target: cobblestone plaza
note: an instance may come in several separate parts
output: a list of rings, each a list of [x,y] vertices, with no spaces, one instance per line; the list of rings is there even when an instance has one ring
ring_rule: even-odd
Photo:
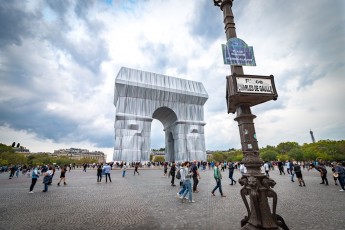
[[[112,183],[96,182],[96,170],[90,168],[85,173],[79,168],[66,174],[68,184],[60,187],[56,186],[61,172],[57,171],[47,193],[42,193],[43,185],[40,177],[32,194],[28,194],[31,179],[23,175],[9,180],[7,173],[0,174],[0,229],[240,229],[240,220],[247,214],[239,192],[241,187],[238,183],[234,186],[229,186],[228,171],[222,172],[223,176],[222,185],[224,194],[228,197],[221,198],[218,190],[215,197],[211,196],[211,191],[215,185],[212,170],[200,171],[199,193],[193,193],[193,198],[197,203],[182,203],[176,196],[179,186],[174,187],[170,186],[170,179],[162,177],[164,169],[139,169],[140,176],[133,176],[133,170],[127,170],[126,178],[122,178],[122,172],[118,170],[111,170]],[[330,173],[328,173],[329,186],[320,185],[321,180],[318,171],[302,171],[307,187],[299,187],[296,178],[293,184],[288,174],[280,176],[278,170],[270,171],[270,175],[277,183],[274,189],[278,195],[277,213],[283,217],[290,229],[300,230],[305,229],[344,229],[345,223],[345,192],[339,192],[339,186],[335,186]],[[237,170],[233,176],[237,180],[241,176]]]

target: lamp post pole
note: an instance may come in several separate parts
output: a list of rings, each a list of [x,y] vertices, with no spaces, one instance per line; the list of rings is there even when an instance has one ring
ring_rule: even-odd
[[[276,183],[261,172],[262,160],[260,159],[257,139],[253,120],[257,117],[251,113],[251,102],[238,100],[240,101],[232,102],[236,108],[236,117],[235,119],[238,123],[242,149],[244,157],[243,162],[247,169],[247,174],[246,172],[238,182],[243,186],[240,193],[247,210],[248,215],[241,221],[241,225],[242,229],[278,229],[278,226],[288,230],[282,217],[276,214],[277,199],[277,195],[272,189]],[[214,0],[214,4],[222,9],[227,40],[237,37],[232,9],[233,0]],[[233,76],[238,75],[244,75],[242,66],[238,65],[231,65],[231,73]],[[272,211],[267,198],[273,198],[272,207]],[[227,76],[227,87],[229,83],[231,76]],[[231,95],[227,94],[227,100],[229,104]],[[248,203],[247,196],[250,198]]]

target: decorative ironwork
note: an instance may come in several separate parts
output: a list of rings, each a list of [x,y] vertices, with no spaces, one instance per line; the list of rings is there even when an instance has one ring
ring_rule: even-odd
[[[214,1],[214,5],[220,7],[222,6],[222,4],[227,2],[232,5],[233,0],[212,0]]]

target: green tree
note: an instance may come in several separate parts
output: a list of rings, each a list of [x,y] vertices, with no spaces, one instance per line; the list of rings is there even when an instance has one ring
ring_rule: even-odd
[[[12,147],[10,146],[5,145],[1,143],[0,144],[0,154],[3,153],[14,153],[14,151]]]
[[[8,165],[13,164],[11,165],[22,164],[27,164],[27,160],[25,156],[23,154],[19,153],[14,153],[4,152],[0,154],[0,161],[3,162],[3,165]]]
[[[327,153],[323,152],[319,152],[318,154],[317,152],[317,159],[322,160],[331,160],[331,158]]]
[[[153,160],[155,162],[165,162],[165,157],[160,155],[156,156],[155,156]]]
[[[291,149],[288,153],[289,159],[296,160],[296,161],[300,161],[305,160],[305,155],[302,148],[298,147]]]
[[[278,154],[277,157],[277,159],[283,162],[284,162],[289,159],[288,155],[284,154]]]
[[[261,160],[268,161],[272,161],[277,160],[278,152],[273,149],[267,149],[263,150],[260,150],[260,157],[263,159]]]
[[[219,152],[216,152],[212,154],[212,157],[215,162],[220,162],[224,161],[224,155],[223,154]]]
[[[325,160],[345,160],[345,141],[343,140],[339,141],[325,140],[321,140],[319,141],[314,143],[304,144],[302,147],[304,154],[304,158],[307,160],[314,160],[318,159]]]
[[[0,157],[0,166],[5,166],[9,165],[9,164],[8,160],[4,159],[1,159]]]
[[[297,147],[299,147],[299,144],[296,142],[285,142],[278,144],[276,148],[279,153],[283,153],[283,154],[287,153],[291,150]]]
[[[90,164],[97,163],[97,161],[98,160],[89,158],[83,157],[85,158],[81,158],[81,159],[76,161],[77,164],[85,164],[83,163],[87,164]]]
[[[225,157],[226,161],[228,161],[237,162],[242,160],[243,158],[243,154],[242,150],[235,150],[231,151],[226,154],[226,159]]]
[[[212,156],[207,158],[207,162],[211,162],[214,161],[213,157]]]
[[[240,155],[235,155],[233,159],[233,162],[238,162],[242,161],[244,156],[242,155],[244,154],[238,154]]]
[[[310,161],[312,161],[316,160],[317,156],[316,147],[315,145],[305,144],[302,146],[303,152],[303,159]]]
[[[60,166],[68,165],[74,162],[74,161],[66,156],[63,156],[55,158],[53,163],[55,163]]]

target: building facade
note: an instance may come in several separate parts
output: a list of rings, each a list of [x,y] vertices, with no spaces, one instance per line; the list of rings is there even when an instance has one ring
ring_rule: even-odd
[[[86,149],[72,148],[68,149],[66,149],[54,150],[53,156],[61,157],[62,156],[66,156],[71,159],[76,160],[80,160],[84,158],[95,160],[99,163],[104,163],[106,159],[105,155],[103,152],[97,151],[90,151]]]

